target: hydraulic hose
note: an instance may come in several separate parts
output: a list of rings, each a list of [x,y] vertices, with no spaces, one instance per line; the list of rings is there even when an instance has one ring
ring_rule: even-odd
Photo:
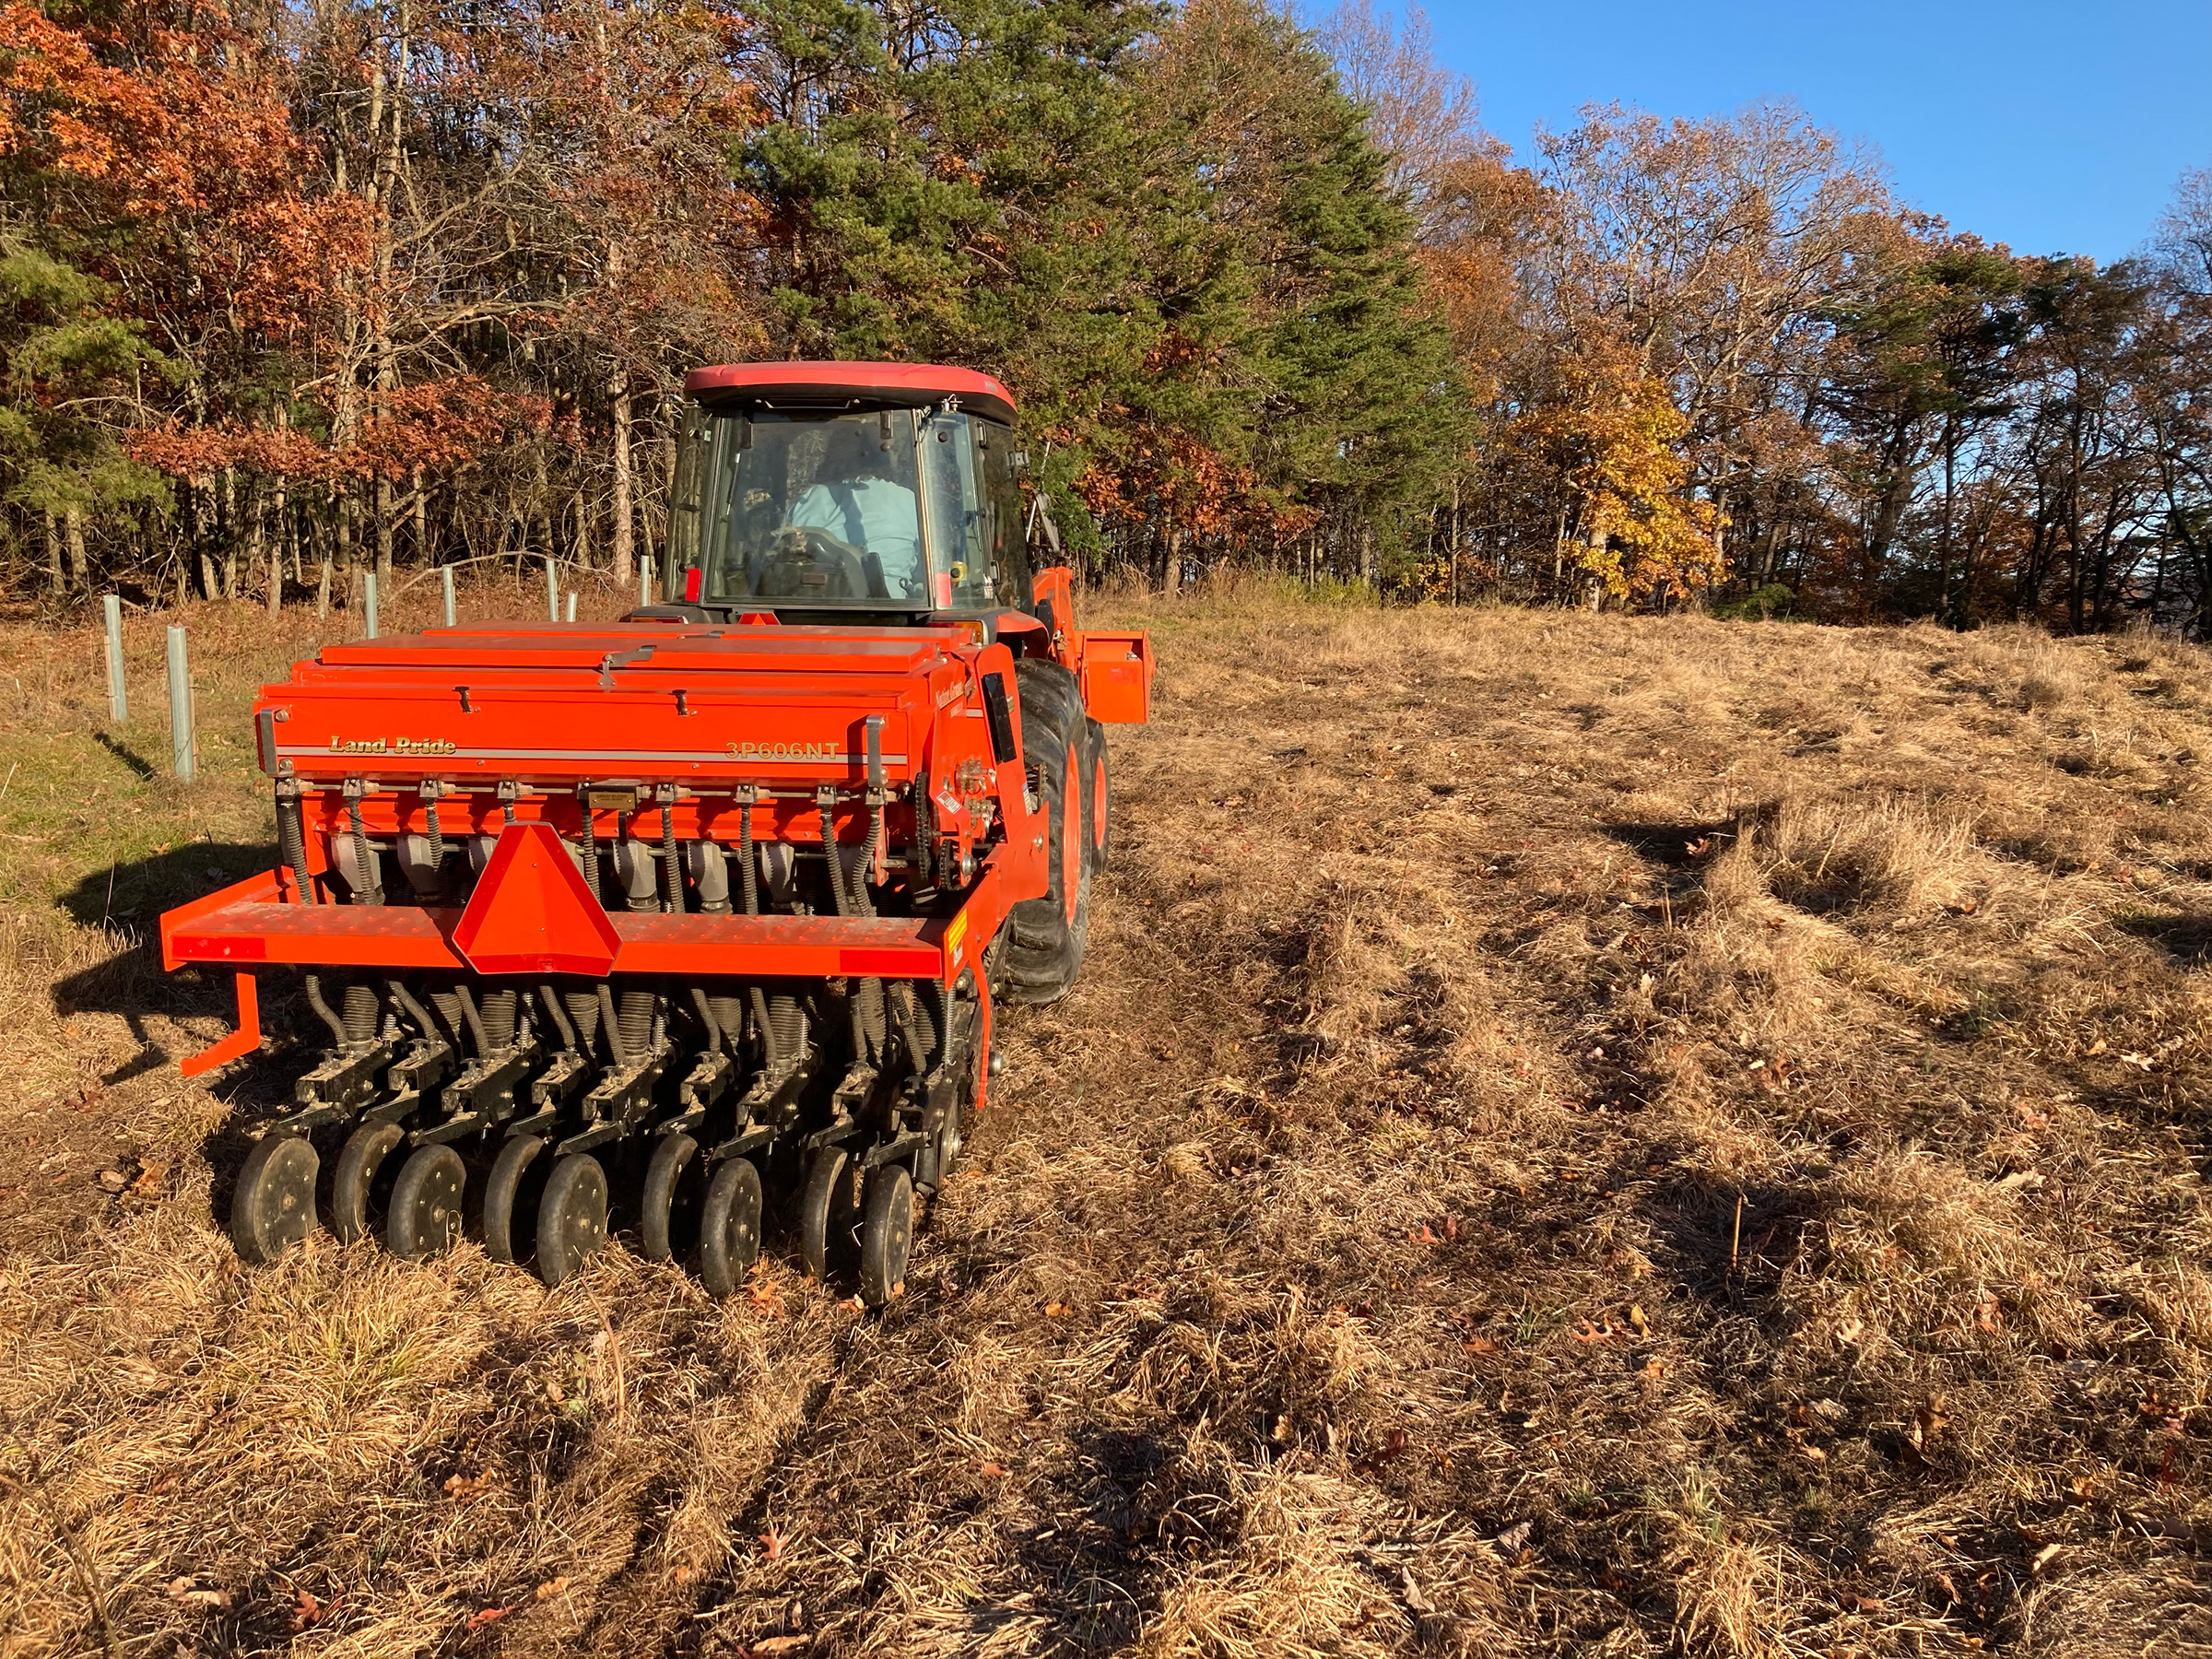
[[[363,879],[363,888],[353,896],[355,902],[382,906],[383,898],[375,853],[366,832],[360,803],[358,795],[347,802],[351,832],[355,841],[359,872]]]
[[[446,854],[446,845],[441,832],[437,796],[425,796],[425,816],[431,860],[434,867],[441,867]]]
[[[618,1067],[628,1068],[629,1061],[620,1025],[618,1019],[611,988],[602,981],[596,988],[602,1027],[606,1034],[614,1064]]]
[[[577,1033],[552,984],[545,982],[537,988],[538,1000],[547,1010],[561,1037],[565,1048],[572,1051],[578,1047]]]
[[[288,795],[280,793],[277,803],[277,818],[282,856],[291,874],[301,902],[312,906],[318,902],[312,879],[306,864],[302,802],[296,791]]]
[[[488,1040],[486,1030],[472,995],[465,983],[454,987],[454,994],[479,1057],[485,1057],[494,1051]]]
[[[417,1021],[426,1038],[436,1039],[439,1035],[438,1028],[429,1012],[400,980],[394,978],[386,980],[387,991],[396,1004]]]
[[[709,1050],[713,1051],[722,1048],[722,1029],[704,989],[694,986],[690,993],[695,1009],[707,1033]]]
[[[345,1024],[324,997],[318,973],[309,972],[303,976],[306,994],[312,1009],[332,1032],[334,1041],[342,1047],[349,1041]]]

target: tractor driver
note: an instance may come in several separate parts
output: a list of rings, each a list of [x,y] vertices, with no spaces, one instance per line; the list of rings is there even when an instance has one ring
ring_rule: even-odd
[[[792,527],[821,529],[862,552],[871,585],[881,597],[920,599],[924,584],[915,492],[890,477],[890,458],[874,422],[840,421],[831,429],[815,482],[798,495],[788,518]]]

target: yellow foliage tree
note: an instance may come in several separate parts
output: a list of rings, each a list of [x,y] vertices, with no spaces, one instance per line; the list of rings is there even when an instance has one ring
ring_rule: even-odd
[[[1726,521],[1710,502],[1694,498],[1681,445],[1689,423],[1657,380],[1634,369],[1623,353],[1587,350],[1564,363],[1556,397],[1522,418],[1520,438],[1569,488],[1574,504],[1559,525],[1560,557],[1615,598],[1684,597],[1724,579],[1727,565],[1718,535]]]

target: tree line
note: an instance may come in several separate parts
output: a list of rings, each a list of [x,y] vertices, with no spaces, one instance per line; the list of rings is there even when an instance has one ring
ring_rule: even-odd
[[[1127,571],[1161,588],[1235,567],[1435,599],[1705,606],[1839,619],[2031,618],[2086,630],[2143,616],[2203,633],[2212,567],[2212,171],[2189,176],[2139,256],[2112,265],[1993,246],[1898,203],[1875,159],[1779,104],[1693,122],[1600,106],[1518,158],[1481,129],[1468,83],[1436,64],[1418,12],[1395,25],[1355,0],[1311,30],[1264,0],[50,0],[0,6],[0,570],[18,602],[128,591],[252,595],[404,565],[552,556],[628,581],[663,532],[683,371],[701,362],[785,357],[944,360],[996,373],[1020,398],[1034,485],[1050,494],[1088,574]]]

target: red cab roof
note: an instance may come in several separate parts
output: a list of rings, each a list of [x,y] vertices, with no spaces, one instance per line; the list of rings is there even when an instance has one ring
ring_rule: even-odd
[[[725,365],[694,370],[686,377],[686,394],[708,399],[750,397],[771,402],[781,399],[816,404],[845,397],[904,406],[924,406],[952,396],[977,414],[1011,424],[1016,410],[1012,395],[993,377],[972,371],[939,366],[857,361],[787,361]]]

